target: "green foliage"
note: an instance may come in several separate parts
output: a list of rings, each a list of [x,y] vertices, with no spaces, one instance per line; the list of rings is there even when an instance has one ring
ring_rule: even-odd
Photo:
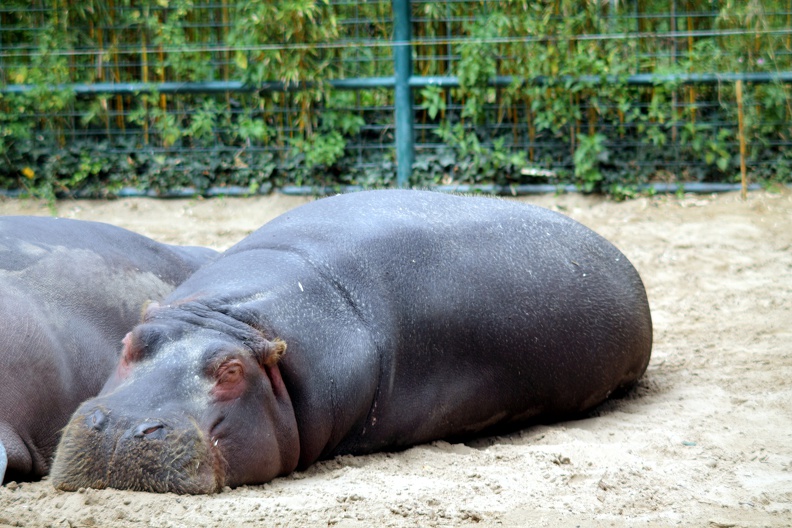
[[[237,126],[237,134],[247,145],[254,141],[259,142],[265,142],[276,134],[276,131],[269,127],[262,118],[255,118],[248,116],[244,116],[239,119]]]
[[[344,151],[345,142],[341,134],[335,131],[332,131],[325,134],[314,134],[308,139],[295,139],[292,142],[297,152],[303,155],[305,163],[307,169],[312,169],[318,166],[328,167],[338,160]]]
[[[421,101],[420,108],[425,109],[430,119],[435,120],[439,114],[444,114],[446,109],[445,92],[439,86],[429,86],[420,90]]]
[[[708,165],[716,165],[720,171],[725,172],[729,167],[732,157],[728,147],[728,141],[731,135],[731,131],[724,129],[720,129],[717,133],[713,133],[713,127],[706,124],[698,124],[691,122],[687,122],[681,129],[681,135],[680,144],[690,149],[693,155],[700,159],[703,158]]]
[[[481,7],[467,29],[469,38],[455,47],[461,58],[454,68],[462,86],[450,95],[463,106],[459,113],[445,112],[446,123],[459,119],[491,126],[522,103],[528,124],[521,138],[516,127],[507,144],[529,144],[529,164],[555,168],[585,191],[604,191],[622,197],[631,195],[637,184],[672,173],[679,181],[734,181],[739,164],[736,107],[733,86],[687,86],[672,77],[689,73],[790,70],[790,57],[776,51],[790,46],[778,33],[766,29],[788,27],[788,7],[779,2],[726,2],[717,16],[709,19],[679,14],[672,20],[667,2],[644,2],[629,8],[602,2],[559,1],[542,2],[513,2]],[[745,117],[750,167],[775,162],[789,147],[788,123],[792,113],[789,84],[746,85]],[[629,34],[637,29],[646,33],[709,29],[745,29],[762,31],[733,32],[738,36],[681,38],[670,44],[651,37],[601,39],[584,37],[594,34]],[[628,85],[628,75],[645,72],[669,76],[651,87]],[[438,132],[458,154],[476,142],[447,134],[440,121]],[[423,92],[421,106],[429,119],[437,119],[433,101],[445,99],[440,94]],[[497,75],[511,75],[516,81],[502,91],[489,87],[485,81]],[[707,2],[690,1],[682,8],[688,13],[707,13]],[[653,16],[639,19],[619,16],[634,9]],[[721,107],[699,106],[699,101],[718,101]],[[428,9],[425,15],[442,16]],[[489,135],[480,133],[477,141]]]
[[[461,177],[465,182],[506,184],[520,181],[520,170],[528,165],[525,153],[509,148],[506,144],[506,138],[500,138],[490,141],[481,141],[475,131],[466,129],[460,122],[455,125],[444,124],[433,131],[449,147],[436,156],[425,156],[418,160],[414,167],[422,176],[431,171],[431,178],[424,177],[414,183],[421,184],[436,183],[449,184]]]
[[[0,95],[0,188],[21,188],[48,198],[67,191],[109,195],[126,185],[163,191],[184,185],[200,189],[233,184],[252,189],[289,183],[308,185],[384,185],[394,180],[392,90],[335,91],[326,83],[331,79],[391,76],[392,3],[388,0],[333,2],[326,0],[255,0],[241,3],[186,0],[42,1],[33,9],[24,0],[6,0],[2,16],[0,86],[23,84],[36,86],[30,93]],[[659,179],[681,181],[735,181],[739,164],[736,102],[733,84],[687,85],[667,80],[648,87],[627,84],[628,75],[791,71],[788,2],[779,0],[691,0],[676,4],[673,18],[669,0],[624,3],[567,0],[501,2],[412,2],[415,75],[457,76],[459,88],[431,86],[415,90],[418,144],[414,183],[573,183],[586,191],[604,191],[619,199],[633,195],[638,184]],[[790,83],[745,85],[743,116],[752,176],[773,182],[792,182],[789,123],[792,119]],[[121,96],[81,96],[56,86],[77,83],[198,82],[231,80],[257,85],[276,81],[287,85],[288,91],[210,95],[139,93]],[[495,76],[512,76],[511,85],[493,87]]]
[[[594,190],[599,182],[603,180],[603,176],[600,170],[600,163],[608,161],[609,152],[605,145],[606,136],[599,134],[595,134],[590,136],[583,136],[578,138],[579,142],[573,156],[574,164],[574,173],[579,185],[584,192],[590,192]]]
[[[497,13],[479,20],[469,26],[467,33],[473,38],[456,46],[461,57],[456,67],[456,71],[462,92],[465,96],[464,107],[461,115],[477,121],[482,120],[485,103],[492,102],[491,97],[493,90],[487,86],[497,73],[497,57],[494,53],[491,46],[482,45],[482,43],[497,36],[500,31],[507,23],[504,13]]]

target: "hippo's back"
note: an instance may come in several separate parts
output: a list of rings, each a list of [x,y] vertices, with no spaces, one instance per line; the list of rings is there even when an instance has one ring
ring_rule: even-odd
[[[417,191],[373,191],[333,197],[302,206],[273,220],[225,254],[265,248],[296,254],[339,292],[370,334],[379,358],[379,382],[367,420],[331,453],[364,452],[484,429],[493,424],[524,420],[540,414],[563,415],[584,411],[601,402],[615,389],[631,384],[644,372],[649,360],[652,337],[651,320],[644,287],[635,269],[618,249],[594,232],[567,217],[539,207],[490,198],[464,197]],[[304,311],[328,312],[338,308],[319,299]],[[283,314],[284,327],[293,328],[300,313]],[[326,336],[325,347],[333,348],[335,329]],[[300,353],[323,355],[321,346]]]
[[[116,226],[98,222],[60,218],[29,216],[0,216],[0,270],[20,270],[29,269],[45,259],[66,261],[70,259],[65,253],[82,254],[92,253],[101,258],[103,265],[109,268],[148,271],[171,283],[181,282],[199,267],[213,259],[218,253],[205,248],[173,246],[157,242],[149,238]]]

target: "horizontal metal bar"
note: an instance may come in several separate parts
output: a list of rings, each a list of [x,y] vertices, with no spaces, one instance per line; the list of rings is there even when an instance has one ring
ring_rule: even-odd
[[[108,94],[113,95],[132,95],[140,93],[185,94],[206,94],[232,92],[268,92],[297,91],[320,86],[316,83],[285,83],[278,81],[266,82],[258,86],[239,81],[213,81],[209,82],[121,83],[65,84],[48,87],[49,91],[72,91],[78,95]],[[623,81],[630,85],[643,85],[648,86],[669,83],[692,84],[707,84],[730,83],[739,81],[759,83],[778,82],[792,82],[792,71],[782,72],[688,74],[637,74],[624,77]],[[532,84],[537,85],[579,83],[596,85],[601,84],[615,84],[620,82],[621,78],[614,76],[603,76],[586,75],[582,76],[565,76],[554,78],[541,76],[530,79],[516,79],[512,76],[497,76],[490,81],[489,85],[500,87],[509,86],[517,82],[521,85]],[[335,89],[352,89],[395,88],[395,77],[373,77],[371,78],[335,79],[325,82]],[[435,86],[448,88],[461,86],[457,76],[412,76],[409,80],[410,87],[420,87]],[[31,92],[39,87],[32,85],[7,85],[0,88],[0,94],[17,94]]]
[[[568,193],[581,192],[579,188],[574,185],[531,184],[509,185],[496,185],[460,184],[458,185],[440,185],[428,188],[435,191],[458,193],[477,193],[504,195],[531,195],[557,193],[564,192]],[[672,184],[660,183],[641,184],[636,187],[642,192],[651,191],[658,193],[673,193],[680,191],[701,194],[706,194],[724,192],[733,192],[741,190],[741,184],[696,182]],[[750,184],[747,189],[753,191],[762,189],[759,184]]]
[[[48,87],[49,91],[72,91],[78,95],[94,95],[98,94],[119,95],[132,95],[141,93],[182,94],[205,94],[234,92],[238,93],[299,91],[309,88],[317,87],[318,83],[286,83],[278,81],[266,82],[258,86],[240,81],[213,81],[209,82],[189,82],[179,83],[175,82],[153,83],[106,83],[84,84],[64,84]],[[336,89],[351,89],[392,88],[396,85],[393,77],[375,77],[373,78],[339,79],[327,81],[327,84]],[[38,88],[34,85],[8,85],[0,88],[0,93],[9,94],[18,94],[30,92]]]
[[[47,87],[52,91],[72,91],[78,95],[110,94],[115,95],[132,95],[140,93],[214,93],[237,92],[252,92],[256,89],[242,82],[192,82],[178,83],[174,82],[154,83],[105,83],[83,84],[64,84]],[[8,85],[0,89],[0,93],[11,94],[27,93],[40,87],[33,85]]]
[[[532,184],[510,185],[480,184],[461,184],[457,185],[439,185],[426,187],[426,189],[439,192],[454,193],[476,193],[506,195],[532,195],[556,193],[562,192],[571,193],[580,192],[579,188],[573,185]],[[741,184],[688,182],[686,183],[660,183],[642,184],[637,187],[641,191],[653,191],[657,193],[674,193],[680,191],[699,194],[707,194],[725,192],[735,192],[741,190]],[[341,193],[355,192],[366,190],[366,187],[358,185],[318,186],[296,186],[288,185],[277,189],[280,193],[288,195],[311,196],[331,195]],[[749,184],[748,190],[754,191],[762,189],[760,184]]]
[[[535,42],[556,41],[567,38],[563,35],[522,35],[516,36],[477,38],[468,36],[430,38],[415,38],[409,41],[374,39],[317,43],[288,43],[258,44],[254,46],[234,46],[216,45],[168,47],[156,51],[167,54],[188,53],[208,53],[259,52],[267,50],[282,52],[293,50],[314,50],[360,48],[379,48],[403,45],[416,46],[447,45],[471,43],[484,44],[517,44]],[[768,35],[792,35],[792,28],[783,28],[757,29],[753,28],[737,29],[720,29],[665,32],[635,32],[604,34],[581,34],[574,37],[578,41],[634,40],[639,39],[658,39],[662,40],[711,37],[720,38],[743,35],[755,36]],[[2,58],[38,56],[38,47],[34,45],[24,45],[0,50]],[[93,47],[83,49],[48,50],[48,55],[53,57],[66,56],[94,56],[102,52]],[[134,45],[130,44],[119,49],[119,51],[138,50]]]
[[[765,83],[778,81],[783,82],[792,82],[792,72],[758,72],[756,73],[724,73],[702,74],[634,74],[622,78],[613,75],[603,76],[597,76],[593,75],[552,77],[540,76],[530,79],[516,79],[520,85],[533,84],[539,85],[576,83],[589,84],[616,84],[622,81],[629,85],[655,85],[673,82],[684,84],[714,84],[735,82],[739,80],[746,82]],[[456,87],[461,86],[457,76],[412,77],[409,84],[413,87],[437,86],[442,87]],[[490,81],[489,85],[501,87],[508,86],[515,84],[515,76],[498,76]]]
[[[297,186],[289,185],[275,189],[269,184],[264,184],[253,193],[250,188],[237,186],[215,187],[202,191],[190,187],[173,189],[163,192],[127,187],[120,189],[115,195],[122,198],[135,197],[168,198],[193,198],[197,196],[214,197],[221,196],[240,197],[269,194],[275,190],[281,194],[301,196],[319,196],[361,191],[368,188],[360,185],[316,186]],[[573,185],[531,184],[513,185],[472,184],[428,186],[424,189],[449,193],[473,193],[492,194],[508,196],[549,194],[554,193],[577,193],[581,190]],[[686,183],[655,183],[638,185],[638,190],[643,192],[650,191],[657,193],[675,193],[681,190],[686,193],[707,194],[725,192],[736,192],[741,190],[741,185],[727,183],[690,182]],[[0,196],[15,198],[27,196],[27,191],[16,189],[8,190],[0,188]],[[64,197],[83,199],[95,198],[95,194],[83,192],[64,193]],[[754,191],[762,189],[760,184],[749,184],[747,190]],[[785,187],[792,189],[792,184]]]
[[[324,82],[335,89],[347,90],[358,89],[387,88],[395,88],[395,77],[390,76],[388,77],[354,78],[348,79],[333,79]],[[319,83],[312,82],[308,83],[284,83],[280,81],[271,81],[260,84],[258,91],[265,92],[281,92],[296,91],[318,87]]]

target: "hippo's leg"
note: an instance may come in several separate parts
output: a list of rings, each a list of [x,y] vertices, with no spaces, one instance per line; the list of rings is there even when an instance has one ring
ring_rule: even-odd
[[[2,441],[0,441],[0,485],[3,482],[7,465],[7,457],[5,449],[3,445]]]
[[[32,471],[33,461],[29,451],[24,442],[6,422],[0,422],[0,478],[0,483],[4,482],[6,477],[16,474],[20,472],[24,474]]]

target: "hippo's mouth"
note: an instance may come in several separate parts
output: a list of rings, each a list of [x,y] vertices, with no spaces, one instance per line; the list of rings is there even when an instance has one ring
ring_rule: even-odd
[[[216,433],[211,430],[207,437],[207,448],[209,455],[212,471],[215,482],[215,489],[209,493],[220,491],[226,483],[226,476],[228,469],[228,464],[223,454],[222,445],[223,440],[227,435],[223,433]]]
[[[88,487],[99,489],[108,488],[155,492],[170,492],[180,494],[209,494],[219,491],[225,483],[226,464],[221,449],[222,436],[205,434],[192,418],[167,421],[130,423],[128,419],[113,419],[109,412],[97,408],[93,413],[75,415],[65,430],[52,469],[51,479],[56,488],[67,491]],[[96,412],[100,413],[107,423],[97,423]]]

